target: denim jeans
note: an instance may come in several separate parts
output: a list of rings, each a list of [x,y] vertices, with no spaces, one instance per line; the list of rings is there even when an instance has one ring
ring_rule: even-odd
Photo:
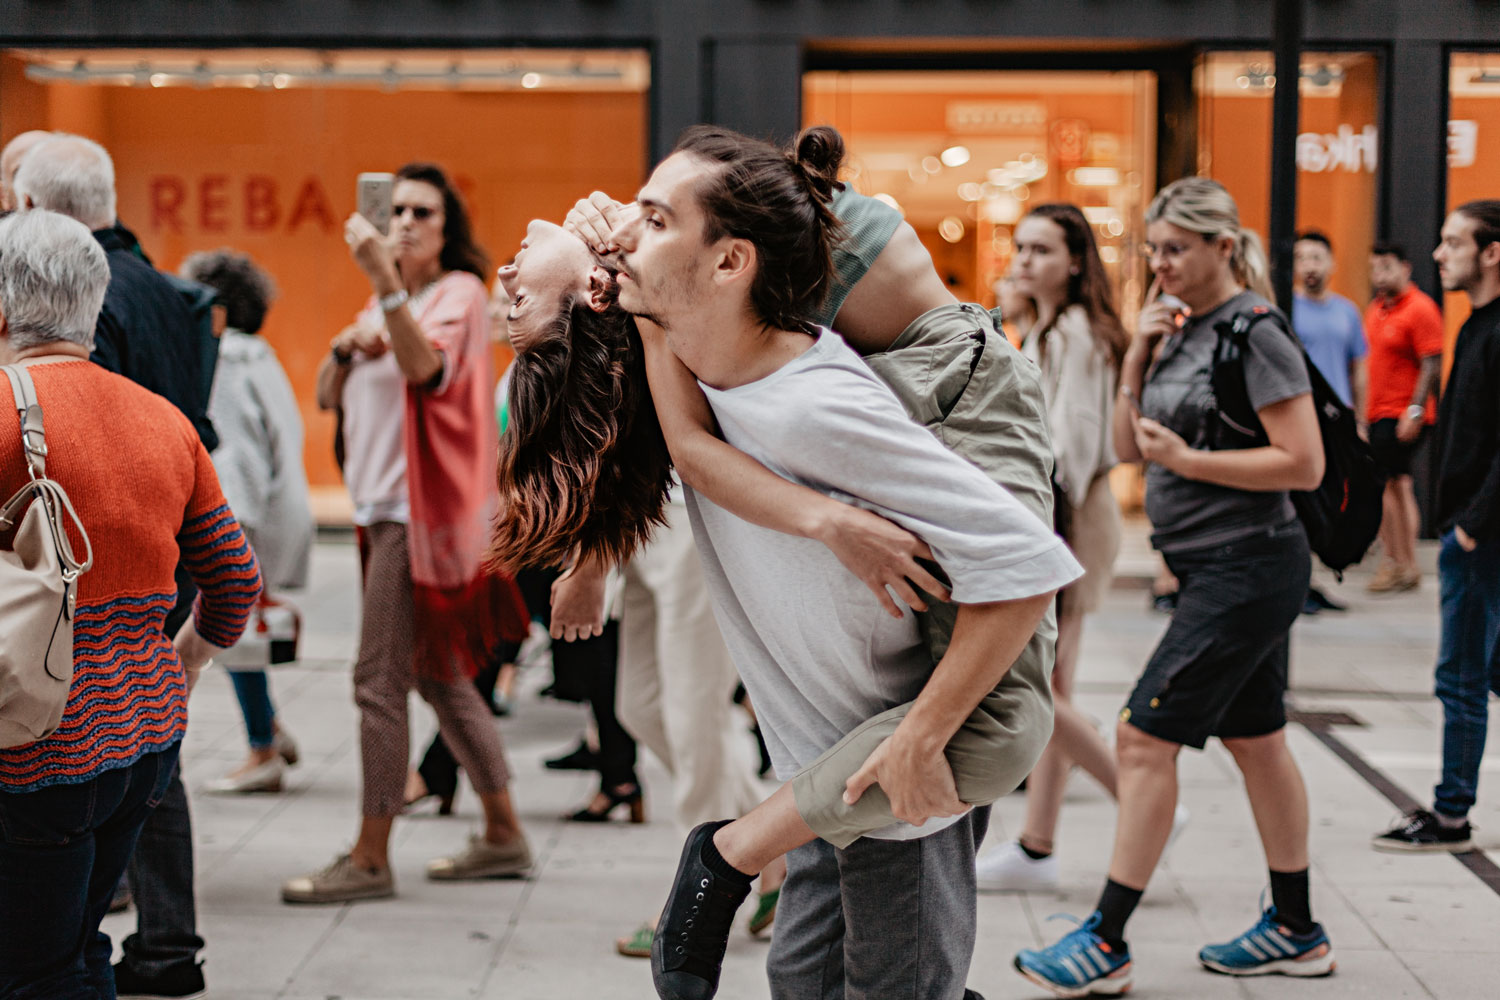
[[[1435,789],[1435,810],[1453,817],[1465,817],[1475,801],[1479,772],[1487,735],[1489,692],[1500,694],[1500,539],[1488,539],[1471,552],[1465,552],[1450,530],[1442,539],[1438,568],[1441,592],[1441,637],[1434,690],[1444,709],[1442,778]]]
[[[267,673],[263,670],[230,670],[228,673],[245,722],[249,746],[254,750],[265,750],[273,745],[275,709],[271,698]]]
[[[126,873],[137,910],[137,930],[122,941],[123,961],[137,975],[154,978],[169,974],[174,965],[194,966],[205,941],[196,932],[193,837],[188,803],[179,767],[175,767],[160,801],[143,826]]]
[[[79,784],[53,785],[25,793],[0,791],[0,995],[11,1000],[115,1000],[110,939],[98,930],[148,814],[161,799],[177,764],[178,745],[145,755],[129,766],[110,770]]]

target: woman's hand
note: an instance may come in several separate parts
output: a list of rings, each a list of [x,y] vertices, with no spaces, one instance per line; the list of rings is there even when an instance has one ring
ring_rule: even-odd
[[[925,611],[928,607],[913,585],[942,600],[949,600],[950,591],[916,560],[933,558],[930,548],[920,538],[885,518],[861,508],[831,500],[829,509],[814,537],[830,549],[844,566],[867,586],[890,615],[899,619],[903,613],[887,588],[914,610]]]
[[[565,218],[563,228],[581,239],[593,250],[601,255],[610,253],[617,249],[609,238],[622,219],[625,207],[603,192],[594,191],[587,198],[579,200]]]
[[[604,593],[607,568],[598,561],[583,559],[555,580],[551,588],[550,634],[552,638],[573,641],[601,635],[604,627]]]
[[[1455,539],[1464,552],[1472,552],[1477,548],[1478,542],[1473,538],[1460,526],[1455,525],[1454,531]]]
[[[389,242],[370,222],[358,213],[353,213],[346,222],[344,236],[354,261],[369,281],[376,295],[381,296],[396,292],[402,287]]]
[[[1186,475],[1182,467],[1193,451],[1183,438],[1169,428],[1157,421],[1147,417],[1136,417],[1132,414],[1136,447],[1143,459],[1161,466],[1180,475]]]

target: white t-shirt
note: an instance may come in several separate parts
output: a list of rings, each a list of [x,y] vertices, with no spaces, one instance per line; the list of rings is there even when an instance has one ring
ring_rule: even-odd
[[[924,539],[950,580],[954,601],[967,604],[1018,599],[1058,589],[1080,576],[1082,569],[1052,530],[976,467],[948,450],[928,431],[911,420],[893,393],[837,335],[826,329],[806,352],[764,379],[724,391],[702,386],[727,441],[785,478],[888,517]],[[750,524],[687,488],[687,505],[721,630],[756,708],[779,781],[789,780],[866,719],[917,697],[934,668],[912,613],[895,620],[823,544]],[[871,836],[905,840],[934,833],[949,824],[931,820],[919,828],[899,824]]]
[[[345,459],[344,476],[354,507],[353,522],[362,528],[382,520],[406,524],[410,520],[404,436],[407,382],[396,362],[394,351],[387,351],[376,359],[357,353],[343,389]]]

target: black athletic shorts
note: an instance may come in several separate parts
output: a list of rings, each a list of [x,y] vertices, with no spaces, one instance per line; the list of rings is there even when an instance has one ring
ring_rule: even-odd
[[[1397,418],[1384,418],[1376,421],[1368,427],[1369,443],[1377,463],[1388,477],[1407,476],[1411,475],[1411,458],[1428,431],[1424,424],[1416,439],[1409,443],[1402,442],[1396,437]]]
[[[1179,582],[1178,603],[1171,622],[1119,717],[1159,739],[1202,749],[1210,736],[1229,738],[1266,735],[1285,726],[1284,696],[1288,680],[1289,630],[1303,607],[1310,576],[1309,546],[1301,522],[1297,521],[1231,543],[1163,555]]]

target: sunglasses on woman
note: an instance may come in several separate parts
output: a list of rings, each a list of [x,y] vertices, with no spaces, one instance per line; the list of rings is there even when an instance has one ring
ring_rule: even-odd
[[[431,217],[438,210],[430,206],[414,205],[393,205],[392,210],[393,218],[399,218],[408,212],[412,215],[413,219],[419,222],[424,221]]]

